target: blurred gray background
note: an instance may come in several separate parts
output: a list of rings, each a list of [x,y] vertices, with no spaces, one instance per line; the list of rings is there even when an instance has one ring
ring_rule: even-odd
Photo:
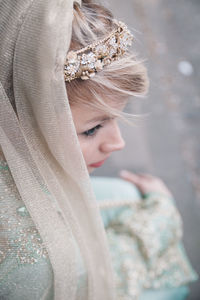
[[[196,270],[200,275],[200,90],[200,62],[199,58],[200,48],[200,0],[123,0],[102,0],[101,2],[111,9],[114,15],[119,19],[126,22],[136,37],[133,47],[145,60],[150,79],[150,90],[147,98],[131,100],[128,106],[128,111],[135,114],[143,114],[150,113],[147,119],[141,121],[134,127],[122,124],[122,133],[126,142],[126,148],[122,151],[113,154],[104,166],[96,171],[93,175],[116,176],[121,169],[126,169],[136,172],[146,172],[162,178],[172,192],[184,222],[184,244],[190,260]],[[191,291],[189,300],[200,300],[200,281],[190,285]]]

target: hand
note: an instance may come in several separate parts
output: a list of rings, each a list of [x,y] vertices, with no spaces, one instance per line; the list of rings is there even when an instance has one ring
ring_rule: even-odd
[[[161,179],[148,174],[141,174],[143,173],[135,174],[134,173],[124,170],[119,173],[121,178],[132,183],[138,188],[142,195],[153,192],[156,193],[160,193],[167,196],[172,197],[172,195],[171,193]]]

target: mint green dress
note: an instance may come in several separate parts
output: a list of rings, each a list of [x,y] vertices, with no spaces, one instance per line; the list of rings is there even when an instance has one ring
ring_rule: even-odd
[[[117,178],[99,177],[92,177],[92,182],[96,197],[101,209],[101,213],[106,230],[116,276],[119,299],[160,300],[185,300],[189,294],[189,290],[188,283],[197,280],[198,276],[192,267],[188,259],[181,241],[182,235],[182,221],[180,215],[177,210],[174,200],[160,194],[152,193],[148,194],[142,199],[138,190],[134,185]]]
[[[95,177],[91,179],[103,220],[108,240],[115,275],[117,294],[117,300],[185,300],[189,292],[187,284],[197,279],[197,275],[190,265],[181,242],[182,233],[181,228],[181,220],[174,204],[173,200],[156,194],[147,195],[146,199],[141,200],[139,192],[133,185],[116,178]],[[1,174],[0,191],[0,300],[54,300],[53,273],[50,261],[42,240],[26,208],[14,186],[14,182],[6,161],[0,161],[0,170]],[[87,299],[87,273],[77,246],[77,269],[78,273],[77,300]]]

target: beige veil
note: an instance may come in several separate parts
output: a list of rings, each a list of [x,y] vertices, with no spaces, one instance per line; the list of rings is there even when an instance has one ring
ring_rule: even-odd
[[[6,160],[19,193],[35,224],[40,233],[49,255],[54,274],[54,298],[58,300],[75,299],[77,276],[75,265],[76,261],[75,242],[79,246],[88,274],[88,300],[115,299],[114,292],[113,274],[104,230],[85,164],[81,153],[72,118],[63,77],[63,65],[70,42],[73,13],[73,0],[0,0],[0,126],[0,153]]]

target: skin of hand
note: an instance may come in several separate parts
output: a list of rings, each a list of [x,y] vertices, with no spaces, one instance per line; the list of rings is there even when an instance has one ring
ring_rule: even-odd
[[[122,170],[119,174],[120,177],[125,180],[134,184],[139,190],[142,195],[153,192],[154,193],[159,193],[169,197],[172,197],[172,194],[161,179],[153,176],[149,174],[146,174],[142,173],[136,174],[132,172],[126,170]]]

